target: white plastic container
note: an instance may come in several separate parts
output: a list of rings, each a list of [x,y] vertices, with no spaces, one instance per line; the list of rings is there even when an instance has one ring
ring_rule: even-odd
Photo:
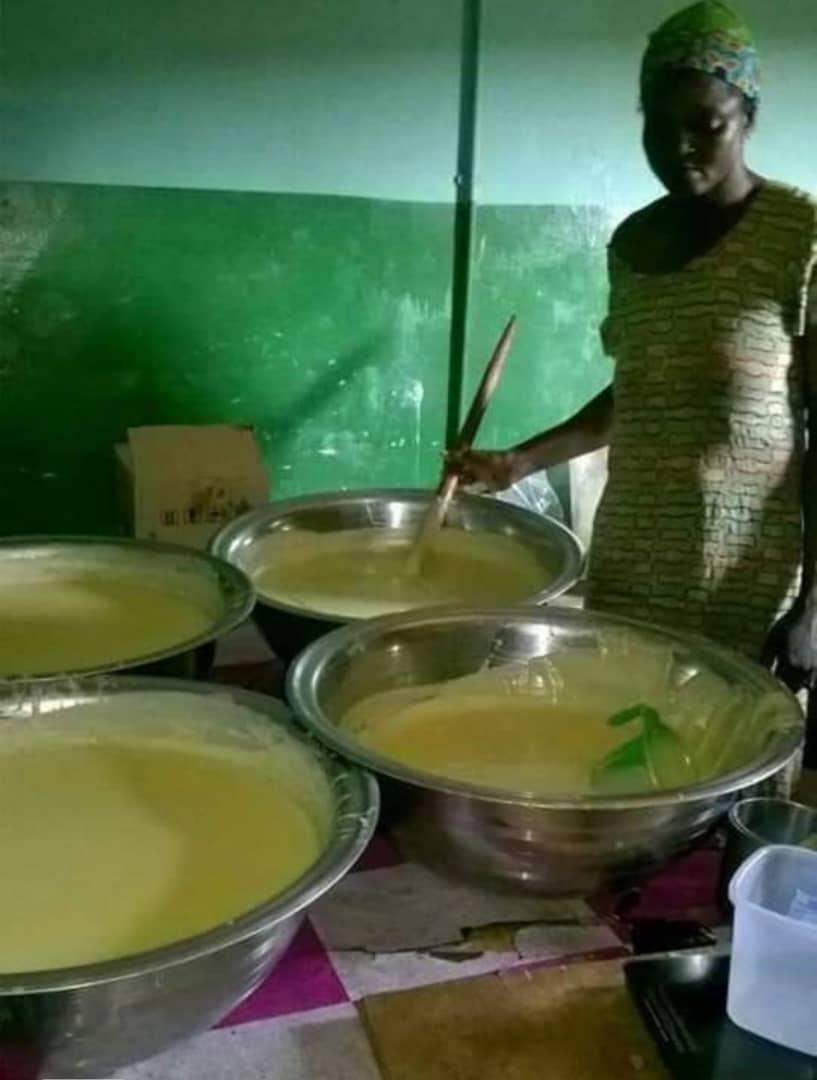
[[[810,1055],[817,1055],[817,852],[793,846],[773,845],[758,851],[743,864],[731,880],[729,893],[735,912],[727,1009],[730,1019],[737,1025],[767,1039]]]

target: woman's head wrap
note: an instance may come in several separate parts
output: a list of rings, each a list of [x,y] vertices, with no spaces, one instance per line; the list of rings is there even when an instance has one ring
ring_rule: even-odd
[[[758,101],[760,87],[759,61],[751,32],[743,19],[726,4],[717,0],[703,0],[673,15],[652,35],[642,63],[641,78],[642,102],[649,98],[654,87],[668,71],[696,71],[719,78],[742,93],[752,102]]]

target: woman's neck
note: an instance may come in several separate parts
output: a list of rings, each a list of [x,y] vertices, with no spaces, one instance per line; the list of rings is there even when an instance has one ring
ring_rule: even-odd
[[[699,200],[703,208],[711,207],[723,210],[739,206],[748,199],[761,183],[761,178],[749,170],[744,164],[743,163],[718,185]]]

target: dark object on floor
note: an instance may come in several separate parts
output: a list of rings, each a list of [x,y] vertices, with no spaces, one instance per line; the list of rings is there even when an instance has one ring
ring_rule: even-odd
[[[216,642],[208,642],[196,648],[175,654],[164,659],[125,671],[125,675],[151,676],[161,678],[193,679],[203,681],[208,680],[212,674],[216,651]]]
[[[817,687],[809,689],[806,717],[806,731],[803,763],[805,768],[812,769],[817,769]]]
[[[42,1075],[44,1060],[39,1032],[47,1018],[47,996],[24,995],[18,998],[10,996],[0,1001],[0,1080],[38,1080]]]
[[[344,625],[343,621],[297,614],[293,611],[278,609],[271,604],[263,601],[257,603],[253,614],[253,618],[262,636],[275,655],[287,668],[303,650],[317,639]]]
[[[631,943],[635,956],[710,947],[716,944],[716,937],[704,926],[698,922],[658,919],[645,919],[632,922],[631,930]]]
[[[239,664],[217,667],[213,673],[213,681],[230,686],[236,686],[283,700],[285,696],[284,689],[285,669],[276,658],[261,663]]]
[[[647,1028],[655,1041],[671,1076],[678,1080],[817,1080],[817,1059],[783,1048],[740,1029],[729,1020],[726,1014],[729,965],[729,957],[710,949],[677,955],[630,960],[625,965],[626,981]]]

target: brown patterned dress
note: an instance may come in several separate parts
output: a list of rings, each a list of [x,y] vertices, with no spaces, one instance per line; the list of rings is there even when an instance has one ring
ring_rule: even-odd
[[[588,606],[698,632],[750,654],[758,654],[769,627],[797,592],[802,549],[801,472],[805,441],[803,340],[812,307],[809,298],[817,256],[817,202],[805,194],[777,184],[765,183],[738,224],[709,252],[675,272],[648,275],[636,272],[610,253],[610,312],[603,329],[604,346],[615,361],[615,419],[609,459],[609,481],[596,518],[589,568]]]

